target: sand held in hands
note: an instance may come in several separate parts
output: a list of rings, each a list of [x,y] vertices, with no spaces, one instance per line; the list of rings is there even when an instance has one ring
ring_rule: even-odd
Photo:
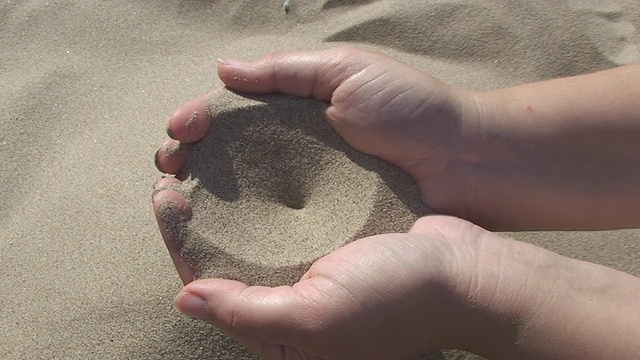
[[[183,184],[180,188],[193,208],[193,218],[183,230],[183,254],[196,269],[199,277],[226,277],[254,284],[274,286],[295,283],[313,261],[353,240],[375,234],[407,231],[415,220],[427,211],[420,199],[416,185],[402,170],[384,161],[358,152],[350,147],[324,120],[323,113],[326,105],[315,101],[285,96],[267,96],[248,98],[226,90],[211,97],[209,106],[212,123],[211,129],[203,141],[187,146],[189,157]]]

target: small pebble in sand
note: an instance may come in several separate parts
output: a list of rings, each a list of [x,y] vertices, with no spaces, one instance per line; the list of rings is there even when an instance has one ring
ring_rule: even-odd
[[[284,12],[288,14],[291,8],[291,0],[286,0],[283,5]]]

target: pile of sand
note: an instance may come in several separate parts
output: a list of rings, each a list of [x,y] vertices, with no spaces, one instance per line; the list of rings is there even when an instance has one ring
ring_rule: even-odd
[[[406,232],[420,215],[426,214],[426,208],[421,202],[417,187],[407,174],[389,163],[353,150],[324,120],[323,113],[326,105],[319,102],[287,96],[264,96],[251,99],[224,90],[212,97],[209,105],[213,126],[203,141],[190,145],[186,179],[181,187],[193,209],[193,219],[187,224],[183,255],[198,271],[198,277],[226,277],[252,284],[276,286],[294,283],[301,277],[313,261],[355,239],[382,233]]]

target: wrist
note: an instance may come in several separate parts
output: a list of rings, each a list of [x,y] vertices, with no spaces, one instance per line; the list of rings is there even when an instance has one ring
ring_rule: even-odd
[[[478,261],[477,277],[473,283],[477,285],[472,292],[467,292],[469,305],[475,309],[476,335],[467,350],[491,359],[527,359],[538,358],[553,359],[576,358],[590,359],[613,358],[629,358],[635,356],[640,348],[636,340],[640,331],[640,311],[637,305],[637,295],[640,290],[640,281],[636,277],[608,268],[567,258],[532,245],[493,235],[497,238],[490,240],[496,247],[490,251],[491,246],[483,249],[484,260]]]
[[[434,268],[442,269],[428,277],[423,290],[424,297],[438,300],[430,303],[422,302],[429,310],[427,319],[416,315],[411,320],[415,322],[414,329],[424,329],[416,334],[427,334],[433,347],[421,350],[426,351],[443,348],[461,349],[485,356],[513,353],[513,346],[517,341],[510,341],[512,336],[519,334],[518,330],[525,318],[528,310],[523,301],[532,297],[524,291],[518,276],[522,275],[527,265],[511,264],[508,258],[504,260],[505,266],[514,268],[518,273],[511,277],[506,284],[501,281],[510,275],[498,273],[502,267],[501,254],[511,252],[516,258],[520,254],[505,246],[506,239],[466,221],[452,217],[434,215],[420,219],[411,231],[425,234],[424,253],[431,256],[436,252],[433,247],[446,250],[440,259],[446,259],[445,266],[438,266],[432,261],[425,262],[425,274]],[[415,343],[426,343],[423,339],[417,338]],[[499,269],[495,264],[501,264]]]
[[[468,309],[467,316],[467,334],[465,346],[461,349],[492,359],[525,358],[526,346],[522,346],[531,330],[532,321],[536,314],[543,313],[549,304],[548,292],[540,292],[541,289],[549,288],[554,289],[555,276],[562,266],[559,261],[562,257],[532,245],[504,238],[491,232],[479,228],[475,235],[457,244],[460,253],[467,252],[468,257],[457,272],[460,280],[455,291],[464,309]]]
[[[444,208],[445,212],[469,220],[486,228],[497,229],[515,227],[509,216],[518,216],[519,211],[514,208],[511,199],[519,197],[518,180],[517,175],[526,170],[527,164],[522,164],[522,158],[514,146],[516,134],[505,125],[505,120],[513,116],[515,98],[508,89],[492,92],[472,92],[456,88],[456,94],[459,101],[460,127],[459,138],[455,140],[458,145],[450,166],[459,181],[456,185],[458,196],[451,210]]]
[[[585,104],[577,103],[578,95],[561,97],[553,92],[560,88],[569,93],[571,88],[563,81],[558,81],[552,88],[545,82],[473,94],[475,106],[467,137],[461,152],[463,166],[467,169],[464,186],[466,190],[468,214],[462,216],[489,229],[511,230],[588,229],[624,228],[637,226],[638,192],[637,182],[640,177],[636,168],[629,165],[640,153],[623,129],[601,121],[598,116],[576,113]],[[629,128],[627,133],[633,134],[633,129]]]
[[[462,109],[464,129],[462,134],[463,142],[460,153],[461,158],[471,165],[482,167],[494,164],[512,164],[517,158],[511,155],[513,142],[517,139],[517,135],[510,126],[510,119],[523,119],[522,114],[518,114],[517,98],[508,88],[495,91],[485,92],[474,92],[466,91],[460,96],[464,99]]]

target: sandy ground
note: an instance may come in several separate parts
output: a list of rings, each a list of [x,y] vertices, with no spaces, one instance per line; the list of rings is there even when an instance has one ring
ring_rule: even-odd
[[[152,185],[160,176],[153,164],[153,154],[163,138],[167,117],[181,103],[221,85],[214,72],[217,57],[248,59],[277,50],[326,48],[348,43],[392,55],[449,83],[475,90],[489,89],[549,78],[594,71],[640,60],[640,4],[636,1],[558,0],[535,1],[383,0],[319,1],[293,0],[288,15],[283,10],[281,0],[111,2],[91,1],[4,1],[0,6],[0,179],[2,186],[0,201],[0,324],[0,359],[136,358],[155,359],[243,359],[249,356],[213,328],[175,313],[170,304],[181,284],[160,237],[150,206]],[[569,256],[595,262],[640,276],[640,230],[595,232],[545,232],[508,234]],[[471,358],[463,353],[434,354],[432,358]],[[358,204],[361,212],[371,212],[373,201]],[[264,258],[262,266],[284,266],[273,259]],[[243,108],[243,100],[231,99],[238,108]],[[315,255],[303,254],[301,261]]]

